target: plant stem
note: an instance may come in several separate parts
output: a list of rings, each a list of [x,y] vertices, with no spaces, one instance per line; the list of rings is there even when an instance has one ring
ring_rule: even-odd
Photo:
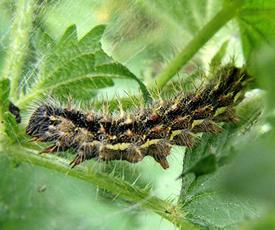
[[[35,0],[17,0],[16,3],[16,9],[15,16],[12,27],[10,37],[10,44],[8,49],[4,67],[3,70],[3,74],[4,78],[9,78],[11,82],[11,86],[10,97],[14,102],[18,99],[19,93],[19,83],[26,56],[28,52],[29,46],[30,33],[32,29],[33,15],[35,4]]]
[[[145,208],[153,211],[182,229],[196,229],[194,225],[189,222],[185,219],[182,211],[179,207],[161,199],[154,196],[151,196],[148,189],[144,189],[138,188],[121,179],[113,177],[114,176],[108,174],[94,171],[86,168],[80,167],[73,169],[69,168],[67,161],[64,160],[48,159],[52,157],[42,157],[32,152],[28,149],[15,145],[1,152],[21,162],[25,162],[30,163],[34,165],[43,167],[49,169],[74,177],[92,184],[97,186],[97,187],[105,189],[120,197],[136,203]]]
[[[201,29],[197,34],[187,45],[166,67],[156,78],[156,82],[153,83],[157,85],[158,89],[162,89],[166,84],[196,53],[213,35],[229,21],[234,17],[238,10],[242,5],[243,1],[236,0],[231,3],[225,5],[221,11]]]

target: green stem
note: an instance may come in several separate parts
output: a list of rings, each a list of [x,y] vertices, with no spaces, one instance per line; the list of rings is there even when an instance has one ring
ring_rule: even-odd
[[[18,0],[16,5],[16,9],[15,16],[10,36],[11,41],[8,49],[4,67],[3,70],[3,74],[4,78],[9,78],[11,82],[11,86],[10,97],[13,101],[17,101],[19,94],[19,83],[25,61],[28,51],[29,47],[29,43],[30,33],[32,29],[33,15],[35,3],[35,0]]]
[[[60,161],[55,159],[49,159],[52,157],[43,157],[33,153],[28,149],[20,147],[16,144],[14,147],[10,147],[2,152],[21,162],[26,162],[34,165],[39,166],[59,172],[79,179],[95,185],[100,188],[106,189],[114,194],[119,194],[120,197],[136,203],[145,208],[153,211],[174,224],[178,226],[182,229],[195,229],[195,226],[186,220],[182,211],[179,206],[176,206],[168,202],[154,196],[150,195],[148,189],[141,189],[134,186],[123,180],[116,178],[111,175],[94,171],[86,168],[80,167],[73,169],[70,168],[65,160]]]
[[[166,84],[196,53],[213,35],[229,21],[234,17],[238,10],[242,5],[243,1],[235,0],[230,4],[226,4],[222,10],[210,21],[200,30],[197,34],[187,45],[166,67],[156,78],[156,83],[155,83],[159,89],[163,88]]]

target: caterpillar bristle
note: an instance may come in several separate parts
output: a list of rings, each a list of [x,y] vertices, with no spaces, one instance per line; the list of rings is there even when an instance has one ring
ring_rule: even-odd
[[[76,154],[75,158],[70,163],[72,168],[87,160],[96,159],[104,161],[123,160],[133,163],[141,161],[145,156],[150,156],[165,169],[169,167],[167,157],[170,153],[172,145],[180,145],[192,148],[198,139],[196,134],[206,132],[216,134],[222,131],[222,126],[218,123],[223,122],[237,123],[239,120],[235,113],[234,108],[241,100],[244,94],[244,90],[250,77],[243,68],[238,68],[232,65],[226,65],[216,72],[216,77],[211,79],[208,84],[200,87],[193,92],[187,93],[181,92],[169,99],[165,99],[161,97],[159,92],[157,92],[157,100],[149,105],[140,107],[131,112],[127,112],[120,101],[117,102],[119,113],[110,113],[108,101],[104,104],[100,112],[92,111],[86,112],[73,108],[71,98],[65,107],[56,106],[47,102],[40,104],[33,113],[25,132],[33,138],[31,140],[54,143],[42,151],[42,153],[53,153],[66,150],[70,148],[75,150]],[[133,99],[134,102],[141,103]]]

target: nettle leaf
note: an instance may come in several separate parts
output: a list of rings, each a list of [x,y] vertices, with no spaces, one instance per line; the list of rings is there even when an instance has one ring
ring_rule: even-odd
[[[186,218],[192,222],[211,229],[214,228],[223,229],[227,228],[234,229],[238,229],[238,224],[248,219],[253,218],[259,217],[261,211],[257,209],[255,203],[248,199],[244,198],[240,198],[231,194],[226,193],[221,189],[220,183],[223,177],[224,166],[214,173],[202,176],[197,179],[188,190],[188,195],[185,201],[183,209],[187,213]]]
[[[229,139],[232,138],[234,131],[234,127],[227,125],[224,130],[219,136],[212,134],[204,134],[201,138],[198,144],[191,150],[189,149],[187,150],[184,158],[182,175],[183,179],[181,199],[184,201],[189,188],[196,178],[200,176],[209,174],[216,171],[217,167],[218,169],[219,160],[222,165],[223,158],[228,157],[226,154],[227,153],[226,148],[230,148]],[[191,182],[189,178],[193,178]]]
[[[70,45],[75,44],[77,44],[78,40],[77,35],[77,30],[76,25],[70,25],[72,26],[68,27],[60,40],[58,46],[61,46],[59,47],[63,48],[67,46],[70,47]]]
[[[42,41],[39,45],[41,53],[41,62],[37,76],[36,82],[30,90],[32,95],[39,94],[49,93],[63,97],[67,97],[69,95],[76,99],[91,99],[91,96],[95,95],[97,89],[113,86],[114,84],[113,79],[122,78],[135,80],[139,85],[146,101],[150,100],[149,94],[145,86],[134,74],[121,64],[115,61],[102,50],[100,41],[105,29],[105,25],[100,25],[95,27],[80,40],[77,37],[77,30],[75,25],[71,25],[65,32],[59,42],[55,43],[53,39],[46,34],[42,34]]]
[[[202,163],[208,164],[211,171],[206,174],[196,177],[197,171],[186,174],[183,179],[181,198],[181,202],[183,206],[183,211],[187,213],[186,218],[192,222],[210,228],[221,228],[232,227],[248,219],[258,217],[260,212],[257,208],[257,206],[252,200],[235,196],[224,191],[221,185],[221,182],[224,177],[224,173],[228,171],[225,166],[219,167],[213,173],[213,165],[217,165],[215,161],[208,160]],[[195,169],[200,169],[198,168],[204,164],[197,164]],[[206,159],[216,159],[216,158],[208,156]]]
[[[253,124],[259,119],[259,112],[262,108],[262,97],[256,96],[245,100],[237,111],[241,122],[237,125],[225,125],[222,133],[218,135],[204,134],[198,142],[196,147],[191,150],[186,151],[183,165],[182,182],[182,186],[180,198],[180,203],[182,204],[184,212],[188,213],[186,218],[192,222],[206,227],[215,228],[222,228],[233,227],[242,222],[248,218],[254,218],[260,215],[260,210],[256,208],[257,206],[254,202],[248,199],[234,196],[225,192],[223,188],[222,182],[224,174],[228,172],[227,165],[236,153],[234,147],[241,139],[238,133],[242,132],[242,136],[246,129]]]
[[[47,55],[45,54],[49,52],[50,49],[51,51],[56,44],[54,40],[49,34],[44,31],[38,30],[37,32],[37,36],[35,40],[35,48],[39,56]]]
[[[263,46],[269,45],[270,46],[274,46],[275,36],[275,1],[265,0],[250,0],[242,9],[238,15],[237,19],[240,29],[242,44],[244,55],[249,62],[252,57],[253,53],[258,49]]]

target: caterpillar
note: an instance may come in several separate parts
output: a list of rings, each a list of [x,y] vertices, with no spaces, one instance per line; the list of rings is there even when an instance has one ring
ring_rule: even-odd
[[[179,92],[177,95],[170,99],[157,100],[144,108],[136,109],[135,111],[119,114],[112,113],[108,114],[100,112],[84,112],[70,108],[62,108],[44,103],[40,104],[33,113],[30,118],[25,132],[35,140],[43,142],[50,142],[54,143],[42,151],[44,153],[53,153],[66,150],[70,148],[75,150],[76,156],[70,164],[73,167],[87,160],[94,159],[106,161],[117,160],[125,160],[132,163],[139,162],[146,156],[151,156],[166,170],[169,166],[167,159],[172,145],[178,145],[190,148],[194,145],[196,138],[196,134],[206,132],[217,134],[222,130],[220,122],[238,122],[238,118],[234,111],[234,107],[242,100],[244,94],[244,90],[250,77],[244,68],[238,68],[231,64],[222,67],[216,72],[216,76],[206,84],[193,92],[187,93]]]

